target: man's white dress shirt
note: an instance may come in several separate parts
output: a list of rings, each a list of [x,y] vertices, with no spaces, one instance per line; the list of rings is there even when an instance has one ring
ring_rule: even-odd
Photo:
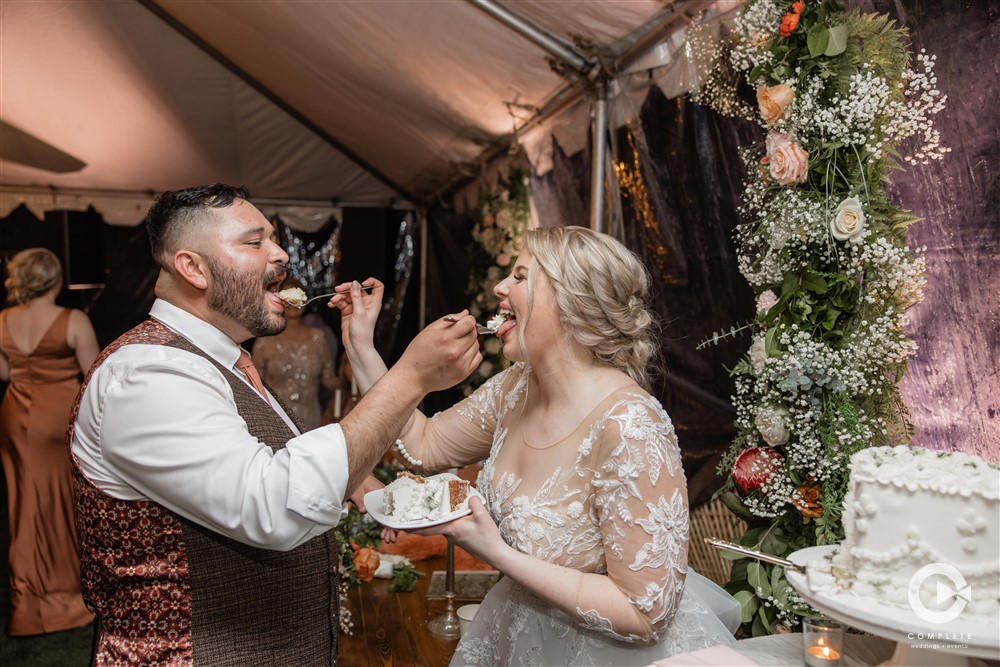
[[[150,499],[193,521],[245,544],[280,550],[290,549],[336,525],[345,511],[344,500],[349,476],[346,443],[339,425],[327,425],[301,435],[272,396],[273,409],[261,397],[260,410],[277,410],[296,435],[277,453],[252,436],[239,415],[231,387],[218,368],[200,356],[165,345],[125,345],[109,356],[93,375],[81,399],[72,448],[86,477],[110,496],[127,500]],[[150,314],[247,382],[243,373],[234,369],[240,350],[235,342],[210,324],[162,300],[156,300]]]

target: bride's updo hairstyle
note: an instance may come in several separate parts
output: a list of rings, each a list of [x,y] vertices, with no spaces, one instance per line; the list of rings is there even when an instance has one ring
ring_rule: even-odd
[[[659,349],[655,340],[656,320],[645,304],[651,281],[645,267],[633,253],[613,237],[578,226],[564,226],[532,229],[527,232],[524,241],[536,264],[549,278],[565,331],[579,344],[590,351],[597,359],[626,373],[648,392],[651,387],[651,371]],[[529,280],[529,304],[532,300],[533,280]]]

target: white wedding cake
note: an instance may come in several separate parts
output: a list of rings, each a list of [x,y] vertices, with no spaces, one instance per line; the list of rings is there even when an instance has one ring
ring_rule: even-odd
[[[968,588],[956,592],[968,601],[963,615],[991,619],[1000,617],[1000,466],[967,454],[901,446],[868,448],[851,456],[849,486],[844,500],[843,521],[846,537],[832,559],[807,566],[811,589],[831,593],[844,592],[903,608],[910,608],[908,593],[912,576],[927,565],[940,564],[963,576]],[[918,587],[922,602],[930,609],[941,594],[932,585]]]
[[[385,514],[400,523],[408,523],[424,521],[435,521],[449,517],[459,511],[467,509],[471,486],[469,482],[449,473],[445,473],[427,478],[404,471],[383,490],[383,507]]]

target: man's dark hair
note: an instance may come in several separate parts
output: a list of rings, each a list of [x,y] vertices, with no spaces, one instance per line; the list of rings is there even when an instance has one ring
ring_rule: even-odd
[[[144,223],[146,227],[154,260],[161,264],[169,259],[165,256],[171,248],[171,240],[177,237],[180,231],[199,218],[200,213],[212,208],[227,208],[237,200],[245,200],[249,198],[249,192],[243,187],[216,183],[162,193],[154,202],[147,214]]]

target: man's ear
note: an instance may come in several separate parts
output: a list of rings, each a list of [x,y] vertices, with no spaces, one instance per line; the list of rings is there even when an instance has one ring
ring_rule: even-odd
[[[209,282],[209,271],[206,260],[198,253],[188,250],[180,250],[175,253],[173,260],[174,268],[178,277],[198,289],[203,290],[207,289]]]

